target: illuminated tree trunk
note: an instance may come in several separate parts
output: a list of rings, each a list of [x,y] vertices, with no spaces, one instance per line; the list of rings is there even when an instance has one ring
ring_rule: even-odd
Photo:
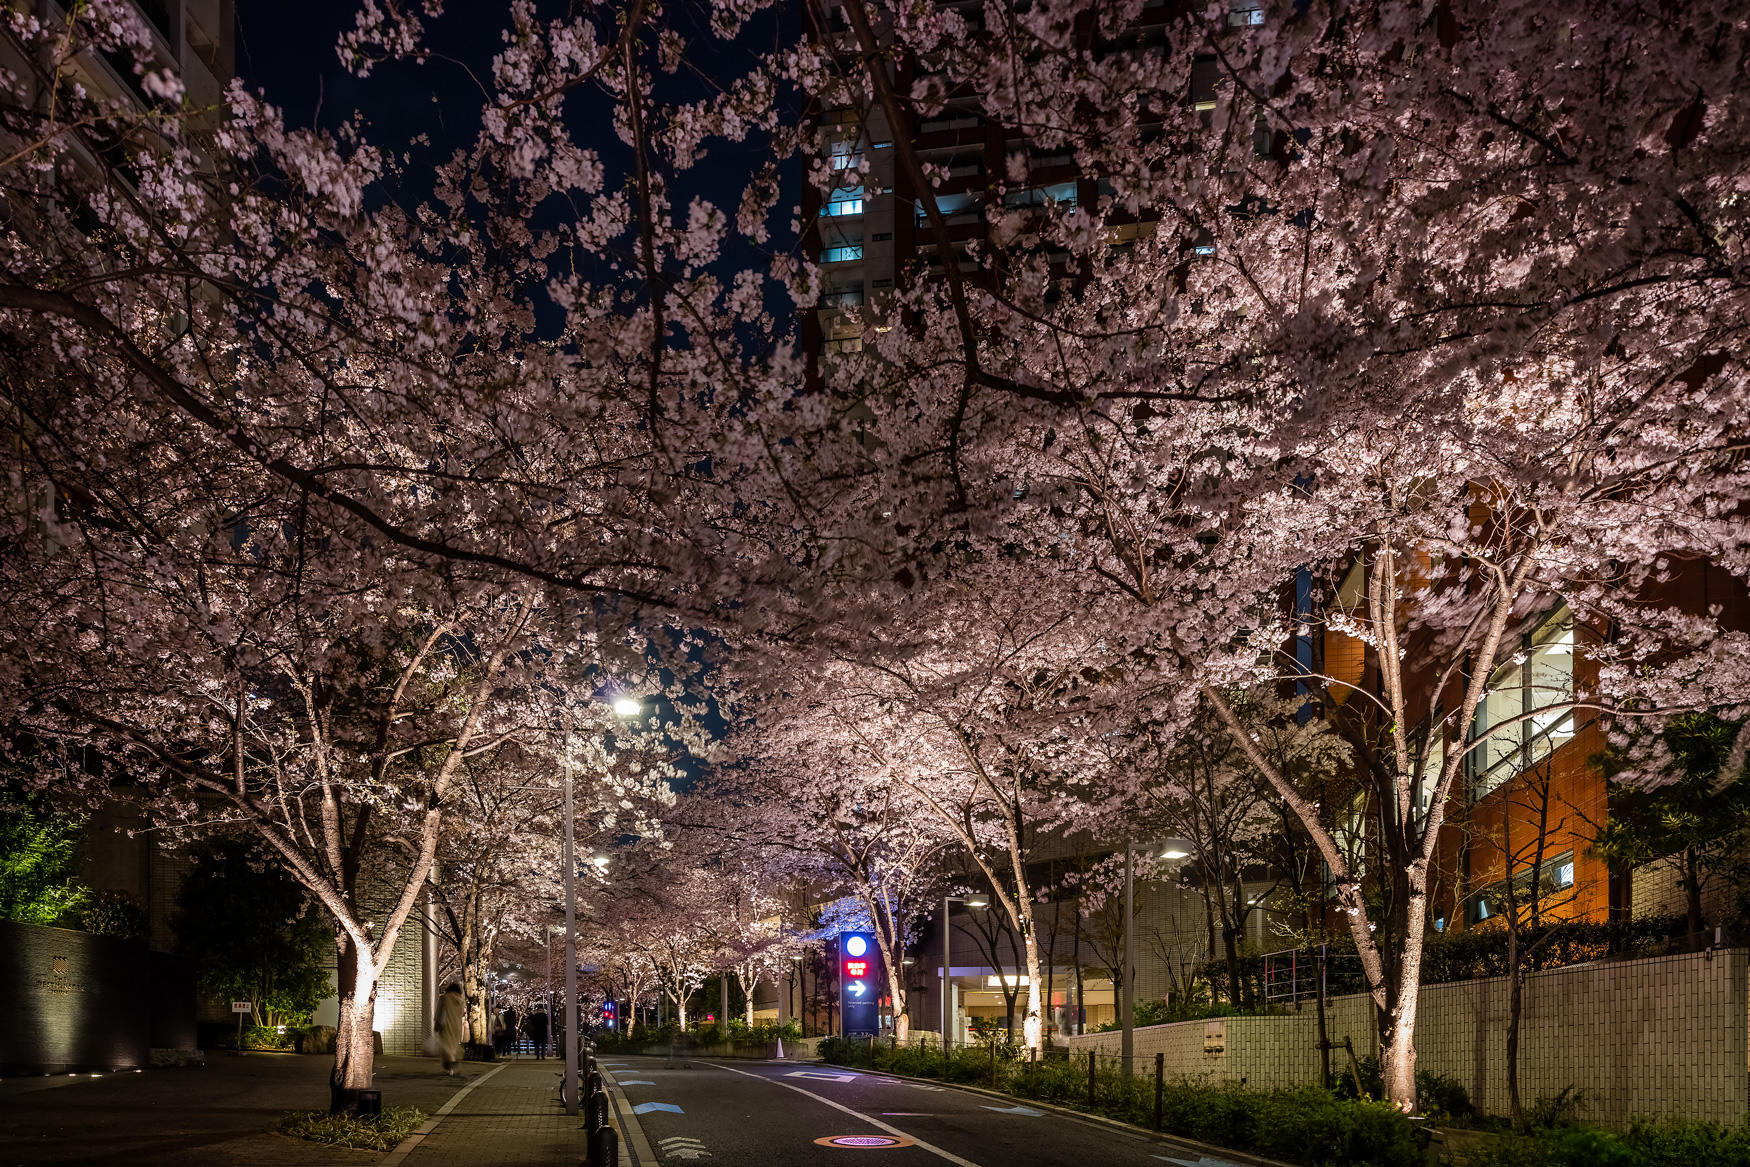
[[[339,1011],[334,1062],[331,1073],[331,1114],[357,1111],[360,1091],[371,1088],[374,1072],[374,1011],[377,975],[370,951],[355,944],[349,936],[339,941]]]

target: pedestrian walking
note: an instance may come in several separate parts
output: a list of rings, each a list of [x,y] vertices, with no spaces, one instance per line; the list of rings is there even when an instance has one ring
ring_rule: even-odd
[[[508,1056],[515,1053],[519,1042],[519,1016],[514,1007],[507,1007],[503,1013],[502,1022],[503,1022],[505,1053]]]
[[[548,1036],[548,1018],[545,1012],[537,1010],[524,1019],[524,1031],[533,1045],[536,1058],[540,1060],[545,1059]]]
[[[506,1033],[502,1014],[495,1012],[492,1016],[492,1045],[496,1056],[502,1057],[505,1053],[506,1039]]]
[[[450,1076],[455,1076],[455,1068],[461,1059],[462,1044],[466,1025],[464,1004],[460,985],[452,982],[440,998],[437,1011],[436,1031],[445,1073]]]

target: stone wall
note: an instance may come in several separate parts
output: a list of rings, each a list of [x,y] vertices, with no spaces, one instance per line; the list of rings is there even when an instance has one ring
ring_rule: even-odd
[[[422,989],[423,954],[422,931],[425,926],[421,915],[412,914],[399,933],[387,968],[378,983],[374,1022],[374,1028],[381,1036],[383,1050],[386,1054],[412,1056],[422,1054],[426,1031],[423,1012]],[[331,995],[318,1004],[312,1018],[313,1023],[334,1026],[338,1025],[338,997]],[[330,986],[339,986],[337,959],[331,955],[329,973]]]
[[[134,942],[73,931],[0,921],[0,1074],[139,1068],[148,1064],[153,1047],[191,1049],[195,1046],[193,973],[186,964]]]
[[[1521,1031],[1520,1094],[1528,1102],[1571,1086],[1582,1094],[1582,1117],[1620,1125],[1633,1115],[1678,1114],[1730,1124],[1742,1123],[1750,1112],[1750,969],[1744,948],[1627,961],[1603,961],[1533,974],[1527,981]],[[1156,1053],[1164,1053],[1167,1076],[1269,1089],[1315,1084],[1321,1079],[1315,1009],[1311,1005],[1285,1016],[1241,1017],[1139,1028],[1134,1032],[1137,1068],[1151,1067]],[[1463,1083],[1475,1105],[1488,1113],[1506,1113],[1505,1046],[1509,984],[1505,977],[1423,987],[1416,1038],[1419,1067]],[[1335,1043],[1349,1037],[1359,1053],[1373,1048],[1375,1030],[1372,1003],[1364,994],[1329,1001],[1327,1030]],[[1117,1054],[1121,1035],[1113,1032],[1062,1038],[1071,1049]],[[1346,1055],[1333,1053],[1333,1071],[1342,1071]]]

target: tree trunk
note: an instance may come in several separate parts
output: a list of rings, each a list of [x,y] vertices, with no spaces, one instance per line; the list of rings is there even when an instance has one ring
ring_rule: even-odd
[[[1685,847],[1683,854],[1683,883],[1686,903],[1687,921],[1687,947],[1690,952],[1699,951],[1703,946],[1704,923],[1702,918],[1700,877],[1698,855],[1693,847]]]
[[[1386,1099],[1406,1114],[1414,1113],[1417,1101],[1414,1035],[1419,1002],[1420,975],[1425,939],[1427,896],[1425,867],[1417,862],[1407,874],[1406,885],[1408,889],[1400,965],[1396,971],[1396,996],[1389,1004],[1389,1015],[1382,1045],[1382,1077]]]
[[[1225,961],[1227,968],[1231,1002],[1237,1007],[1241,1004],[1242,994],[1237,947],[1236,929],[1224,916],[1222,931]]]
[[[349,938],[340,942],[339,979],[339,1011],[334,1063],[331,1073],[331,1113],[356,1112],[360,1091],[372,1087],[375,1049],[373,1029],[376,985],[376,973],[369,949],[359,949]]]
[[[1519,1044],[1524,978],[1524,973],[1520,961],[1520,938],[1517,917],[1509,919],[1508,951],[1507,956],[1510,974],[1509,1014],[1505,1048],[1506,1072],[1510,1117],[1515,1130],[1523,1133],[1527,1130],[1519,1089]]]
[[[750,1031],[754,1026],[754,994],[758,981],[757,977],[751,980],[742,978],[742,986],[744,997],[744,1020]]]
[[[1041,966],[1037,940],[1032,924],[1030,907],[1026,912],[1027,918],[1024,936],[1028,978],[1027,1004],[1024,1022],[1024,1038],[1027,1051],[1041,1051],[1043,1034],[1041,996]]]
[[[1075,1012],[1069,1020],[1071,1032],[1079,1035],[1085,1032],[1085,975],[1080,957],[1081,923],[1079,906],[1074,924],[1072,947],[1072,959],[1074,970],[1076,999]]]

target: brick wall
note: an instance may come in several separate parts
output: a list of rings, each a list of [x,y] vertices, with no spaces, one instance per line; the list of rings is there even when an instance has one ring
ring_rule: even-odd
[[[1678,1114],[1730,1124],[1743,1123],[1750,1111],[1750,968],[1745,948],[1627,961],[1599,962],[1537,973],[1528,978],[1521,1032],[1520,1094],[1528,1102],[1572,1086],[1583,1094],[1582,1117],[1619,1125],[1634,1115]],[[1140,1028],[1134,1032],[1137,1065],[1150,1066],[1156,1052],[1165,1052],[1167,1076],[1269,1089],[1315,1084],[1321,1079],[1315,1013],[1310,1005],[1298,1013],[1273,1017],[1241,1017]],[[1507,1112],[1505,1061],[1508,985],[1505,977],[1423,987],[1416,1039],[1419,1067],[1461,1082],[1478,1108],[1497,1115]],[[1358,1052],[1372,1050],[1375,1031],[1371,999],[1359,994],[1330,1001],[1327,1028],[1333,1042],[1351,1038]],[[1073,1050],[1119,1051],[1120,1035],[1115,1032],[1062,1039]],[[1342,1069],[1344,1054],[1333,1054],[1333,1070]]]

